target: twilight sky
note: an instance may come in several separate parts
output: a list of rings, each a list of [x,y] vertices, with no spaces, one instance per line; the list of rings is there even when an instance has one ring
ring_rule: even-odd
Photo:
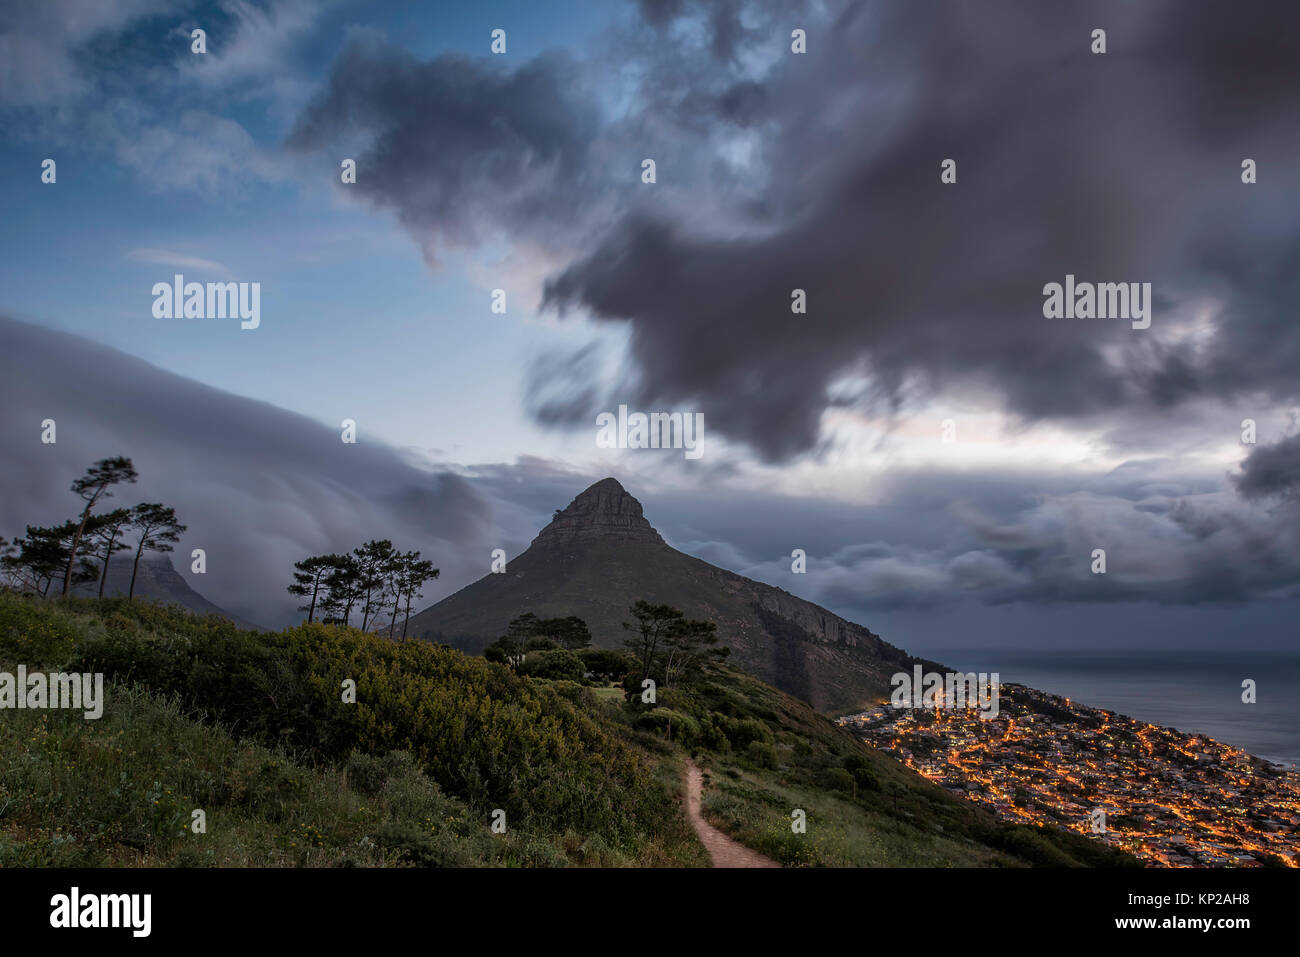
[[[69,517],[76,504],[66,485],[97,457],[132,455],[143,480],[122,496],[173,502],[190,528],[182,546],[208,549],[209,573],[193,587],[235,613],[270,626],[295,620],[286,584],[294,559],[384,536],[434,558],[443,571],[426,604],[487,572],[493,547],[517,555],[554,510],[603,475],[618,476],[673,546],[829,606],[905,647],[1293,646],[1300,580],[1300,375],[1300,66],[1300,6],[1257,1],[1248,17],[1209,0],[1045,4],[1026,0],[433,3],[66,0],[0,11],[0,478],[0,535]],[[152,287],[180,272],[190,281],[260,282],[262,323],[154,317]],[[618,409],[704,413],[704,454],[597,447],[595,416]],[[1043,286],[1066,279],[1152,284],[1151,328],[1116,319],[1045,319]],[[59,443],[40,444],[42,419],[57,419]],[[357,421],[358,444],[339,441],[342,419]],[[791,573],[791,549],[807,550],[807,574]],[[791,313],[791,290],[806,290],[807,314]],[[207,53],[191,53],[192,29],[206,30]],[[1090,572],[1095,548],[1106,549],[1107,574]],[[57,182],[42,183],[43,159],[57,161]],[[339,181],[346,158],[357,161],[356,183]],[[806,31],[807,53],[791,52],[794,29]],[[493,289],[506,290],[506,313],[491,311]],[[956,159],[956,183],[939,178],[946,158]],[[1106,30],[1106,53],[1092,53],[1094,29]],[[656,183],[642,182],[643,159],[655,159]],[[1245,158],[1255,160],[1258,182],[1242,183]]]

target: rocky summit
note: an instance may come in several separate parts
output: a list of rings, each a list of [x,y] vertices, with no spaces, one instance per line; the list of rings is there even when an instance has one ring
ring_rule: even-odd
[[[890,675],[911,669],[914,659],[865,628],[781,589],[752,580],[670,548],[645,517],[640,503],[614,478],[604,478],[581,493],[544,528],[523,553],[509,561],[504,573],[491,573],[413,617],[408,634],[478,654],[504,632],[510,620],[528,611],[542,617],[576,615],[588,622],[596,647],[620,648],[627,635],[621,624],[632,619],[628,609],[637,599],[670,604],[690,617],[714,621],[735,665],[826,712],[858,709],[888,694]]]
[[[558,512],[550,524],[543,529],[532,544],[545,547],[580,545],[584,543],[611,542],[626,544],[664,544],[663,540],[645,517],[640,502],[630,495],[617,480],[611,477],[599,481],[580,494],[568,507]]]

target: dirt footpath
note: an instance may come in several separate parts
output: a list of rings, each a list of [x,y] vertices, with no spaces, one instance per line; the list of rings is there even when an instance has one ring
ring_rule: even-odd
[[[696,832],[712,859],[714,868],[748,868],[752,867],[769,868],[780,867],[776,862],[736,842],[705,821],[701,814],[702,772],[694,762],[687,760],[687,806],[689,818]]]

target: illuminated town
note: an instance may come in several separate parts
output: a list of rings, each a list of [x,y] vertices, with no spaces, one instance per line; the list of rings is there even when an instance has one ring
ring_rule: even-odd
[[[1206,737],[1152,725],[1014,684],[1002,684],[998,718],[983,721],[976,708],[882,708],[839,719],[870,743],[947,790],[990,808],[1006,820],[1066,827],[1123,849],[1152,864],[1183,867],[1283,865],[1300,868],[1300,777],[1292,771]]]

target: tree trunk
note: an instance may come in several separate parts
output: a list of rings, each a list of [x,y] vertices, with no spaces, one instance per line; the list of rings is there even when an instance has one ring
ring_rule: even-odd
[[[133,600],[134,587],[138,570],[138,566],[143,549],[144,543],[144,539],[142,538],[137,550],[134,560],[128,595],[128,600]]]
[[[98,592],[98,598],[102,599],[108,570],[109,558],[111,555],[111,543],[104,559],[100,577]]]
[[[98,597],[102,599],[109,565],[114,548],[116,536],[116,531],[114,531],[109,540],[106,551],[99,589]]]
[[[68,597],[70,591],[72,575],[80,543],[89,515],[91,506],[94,504],[92,500],[83,511],[80,523],[71,544],[68,562],[65,572],[62,593],[62,597]]]

